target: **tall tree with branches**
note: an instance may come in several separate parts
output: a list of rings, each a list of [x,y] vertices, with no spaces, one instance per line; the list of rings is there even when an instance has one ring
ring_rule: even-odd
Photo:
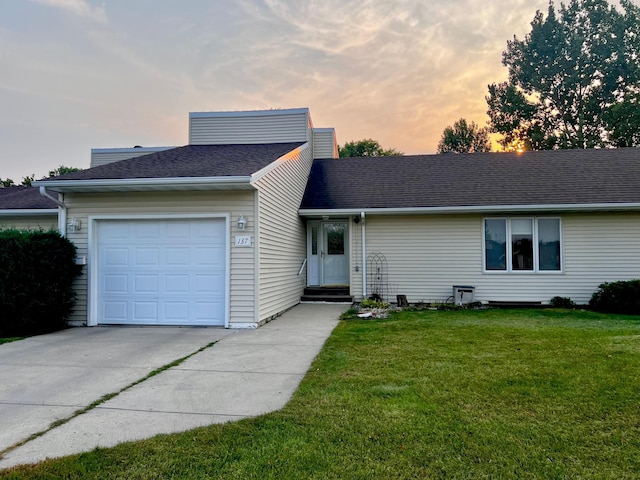
[[[605,0],[571,0],[567,5],[562,4],[557,12],[552,1],[545,16],[538,10],[531,24],[531,32],[521,40],[516,37],[508,43],[501,62],[509,69],[508,81],[489,85],[487,99],[491,130],[502,135],[501,143],[505,149],[536,150],[558,148],[584,148],[640,145],[640,22],[640,8],[628,0],[620,0],[621,12]]]
[[[449,152],[462,153],[489,152],[491,149],[491,144],[489,138],[489,130],[485,127],[480,127],[474,122],[468,122],[462,117],[451,126],[447,126],[444,130],[436,152],[440,154]]]

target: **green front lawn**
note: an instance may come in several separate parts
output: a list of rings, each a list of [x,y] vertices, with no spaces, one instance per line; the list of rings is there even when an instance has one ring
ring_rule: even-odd
[[[281,411],[258,418],[156,438],[4,472],[4,478],[73,478],[120,479],[191,478],[258,479],[445,478],[468,479],[577,478],[610,479],[638,478],[640,470],[640,318],[554,310],[491,310],[481,311],[404,312],[385,320],[346,320],[337,327],[291,402]]]

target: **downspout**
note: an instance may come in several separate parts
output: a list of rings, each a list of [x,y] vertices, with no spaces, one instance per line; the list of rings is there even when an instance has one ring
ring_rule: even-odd
[[[57,198],[50,195],[46,190],[46,186],[40,186],[39,191],[41,195],[49,199],[58,205],[59,211],[59,217],[58,224],[61,236],[66,237],[66,230],[67,206]]]
[[[365,213],[363,210],[360,215],[361,219],[361,225],[362,247],[362,283],[363,299],[367,298],[366,272],[366,236],[365,217]]]

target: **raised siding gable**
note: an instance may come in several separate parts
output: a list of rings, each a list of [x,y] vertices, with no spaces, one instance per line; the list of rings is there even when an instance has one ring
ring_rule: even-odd
[[[338,148],[336,139],[335,128],[313,128],[313,155],[314,159],[327,158],[338,158]]]
[[[311,133],[312,125],[308,108],[300,108],[298,109],[250,111],[236,112],[190,112],[189,117],[189,144],[194,145],[231,144],[252,144],[302,142],[311,141]]]

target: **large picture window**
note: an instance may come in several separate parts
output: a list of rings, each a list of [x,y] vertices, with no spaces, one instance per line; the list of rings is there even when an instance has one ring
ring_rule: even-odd
[[[544,272],[561,271],[562,267],[561,256],[561,227],[559,218],[492,218],[484,220],[484,271],[523,272]]]

